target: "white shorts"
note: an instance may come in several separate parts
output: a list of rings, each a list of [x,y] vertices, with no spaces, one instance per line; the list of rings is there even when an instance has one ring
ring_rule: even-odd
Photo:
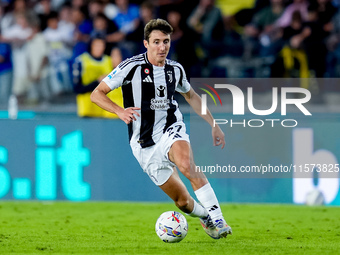
[[[189,142],[189,137],[186,133],[186,128],[183,122],[176,122],[167,129],[165,133],[161,136],[160,140],[154,145],[146,148],[142,148],[138,145],[133,147],[132,145],[131,147],[134,155],[142,168],[144,172],[146,172],[152,181],[158,186],[162,185],[169,179],[173,172],[173,168],[176,165],[168,159],[168,153],[173,143],[177,141],[182,140]]]

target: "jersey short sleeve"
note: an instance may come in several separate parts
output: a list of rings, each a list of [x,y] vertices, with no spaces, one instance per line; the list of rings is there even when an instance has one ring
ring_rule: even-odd
[[[186,93],[190,91],[191,86],[187,79],[184,69],[178,62],[176,65],[177,68],[178,66],[180,73],[180,79],[177,85],[175,90],[178,92],[182,93]]]
[[[113,71],[106,76],[103,80],[111,89],[112,90],[118,88],[123,85],[124,80],[128,72],[127,68],[121,69],[118,65]]]
[[[141,54],[135,56],[131,58],[129,58],[123,61],[109,74],[102,80],[113,90],[121,86],[130,82],[132,78],[130,74],[134,72],[130,72],[134,70],[135,70],[136,67],[145,61],[145,58],[143,54]]]

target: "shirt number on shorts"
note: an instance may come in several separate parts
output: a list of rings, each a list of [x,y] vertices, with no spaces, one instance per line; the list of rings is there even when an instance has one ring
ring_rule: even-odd
[[[176,125],[176,126],[168,128],[167,131],[169,133],[169,137],[174,134],[176,134],[173,137],[173,139],[178,138],[182,138],[180,137],[182,136],[177,133],[181,130],[182,126],[180,125]]]

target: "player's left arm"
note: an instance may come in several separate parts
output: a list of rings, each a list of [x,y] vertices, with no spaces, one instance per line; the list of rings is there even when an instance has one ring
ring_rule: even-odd
[[[202,117],[203,119],[207,121],[212,128],[212,134],[214,146],[217,146],[222,145],[222,149],[224,148],[225,144],[225,136],[223,132],[217,124],[214,124],[214,119],[211,113],[207,107],[207,114],[203,115],[201,113],[201,108],[202,104],[201,101],[202,101],[200,96],[196,93],[192,87],[191,86],[189,91],[185,93],[181,93],[182,95],[185,99],[198,115]]]

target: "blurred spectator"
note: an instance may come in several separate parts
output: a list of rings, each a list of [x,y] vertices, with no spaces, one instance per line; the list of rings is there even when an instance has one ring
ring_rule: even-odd
[[[300,46],[298,45],[292,45],[290,42],[291,38],[297,35],[302,33],[303,27],[303,21],[301,13],[299,10],[297,10],[292,13],[292,17],[289,25],[284,27],[283,31],[283,35],[282,37],[286,44],[287,44],[291,47],[296,48]]]
[[[112,66],[114,68],[120,63],[123,61],[121,50],[119,48],[115,47],[116,48],[112,48],[110,54]]]
[[[140,5],[139,12],[139,20],[137,28],[131,33],[126,36],[126,40],[131,41],[136,45],[136,49],[134,54],[133,55],[137,54],[142,53],[146,50],[145,49],[143,42],[144,36],[144,28],[147,23],[152,19],[155,18],[155,12],[154,5],[149,1],[145,1]]]
[[[91,0],[88,5],[89,17],[92,21],[99,13],[103,13],[104,11],[105,6],[103,1],[101,0]]]
[[[117,27],[114,22],[108,19],[103,13],[99,13],[93,20],[93,29],[91,33],[91,38],[93,38],[99,36],[106,38],[106,43],[107,41],[106,47],[105,54],[110,55],[112,49],[116,47],[117,47],[117,43],[123,39],[125,35],[123,33],[119,32]]]
[[[113,21],[115,22],[121,32],[128,34],[132,32],[137,28],[138,24],[139,12],[139,8],[137,5],[133,4],[129,4],[129,0],[115,0],[116,4],[118,8],[118,12]]]
[[[187,20],[188,26],[195,32],[198,37],[199,43],[200,44],[198,50],[202,49],[201,54],[203,56],[199,57],[203,60],[205,67],[209,61],[213,61],[213,59],[219,56],[220,51],[223,46],[224,32],[224,25],[222,15],[220,9],[215,6],[215,0],[200,0],[199,4],[193,11]]]
[[[117,31],[118,30],[117,26],[113,23],[112,22],[109,26],[109,19],[102,13],[98,13],[93,19],[93,29],[91,32],[90,37],[92,38],[98,35],[100,35],[104,37],[108,36],[107,35]]]
[[[169,23],[173,28],[173,32],[171,36],[171,47],[168,55],[170,59],[172,59],[182,63],[181,58],[186,57],[185,51],[187,50],[185,46],[186,46],[184,39],[183,41],[184,33],[184,32],[181,26],[181,18],[182,18],[180,13],[176,11],[170,11],[169,13],[168,11],[167,19]]]
[[[238,25],[242,27],[248,24],[252,21],[254,14],[257,13],[264,8],[270,5],[270,0],[255,0],[254,3],[254,7],[252,8],[248,8],[242,9],[236,13],[235,13],[233,17]]]
[[[119,32],[117,27],[114,22],[108,19],[103,13],[99,13],[94,19],[93,21],[93,25],[94,27],[92,32],[91,33],[91,38],[101,37],[106,38],[106,48],[104,54],[109,55],[112,57],[113,62],[112,62],[114,67],[122,61],[122,55],[121,51],[117,46],[117,42],[118,42],[123,39],[125,35],[123,33]]]
[[[275,25],[278,27],[285,27],[290,26],[293,19],[293,14],[297,12],[299,12],[301,19],[302,22],[306,21],[308,18],[308,7],[309,3],[308,0],[294,0],[293,3],[292,3],[286,7],[283,13],[280,18],[276,21]]]
[[[279,57],[276,62],[272,67],[272,77],[284,77],[305,78],[310,78],[307,56],[303,47],[302,43],[296,43],[295,36],[300,37],[306,36],[302,33],[304,28],[304,24],[302,20],[301,11],[297,10],[292,13],[292,17],[289,25],[284,28],[283,31],[282,37],[284,44],[284,46]]]
[[[106,75],[112,71],[113,67],[111,58],[104,54],[106,42],[104,37],[98,37],[92,39],[90,43],[89,52],[86,52],[77,57],[73,65],[73,84],[74,90],[77,94],[77,112],[79,117],[96,117],[117,118],[116,115],[105,111],[91,102],[90,97],[91,93]],[[111,99],[122,107],[123,103],[121,88],[119,90],[110,92],[108,95]]]
[[[93,29],[93,25],[91,20],[89,18],[88,11],[86,6],[83,6],[79,8],[73,8],[72,11],[72,20],[75,25],[74,39],[75,43],[73,47],[73,48],[72,63],[76,57],[83,53],[87,51],[88,43],[90,39],[90,35]]]
[[[118,28],[120,33],[124,36],[120,41],[117,46],[122,50],[123,58],[132,57],[130,56],[134,55],[137,49],[135,43],[125,39],[127,35],[134,32],[137,28],[139,23],[139,8],[137,5],[129,3],[129,0],[116,0],[115,3],[118,8],[118,12],[113,20]]]
[[[235,57],[241,57],[244,51],[242,38],[241,34],[237,32],[235,27],[237,26],[236,22],[233,16],[225,16],[224,19],[224,26],[225,30],[224,34],[225,34],[223,42],[224,46],[222,50],[221,51],[221,55]]]
[[[15,23],[9,27],[9,28],[2,31],[2,36],[3,40],[11,42],[13,46],[17,46],[19,47],[25,44],[25,40],[27,40],[32,34],[32,30],[30,26],[29,25],[28,17],[23,13],[18,13],[16,14],[15,15]]]
[[[45,102],[49,100],[50,96],[48,77],[48,46],[46,41],[43,35],[40,30],[40,26],[38,22],[34,23],[36,24],[32,24],[32,29],[33,33],[32,35],[27,43],[27,62],[28,68],[29,88],[27,98],[27,103],[32,104],[36,104],[43,100]]]
[[[13,74],[13,92],[19,99],[23,99],[28,89],[28,82],[27,57],[26,41],[32,36],[32,30],[29,24],[27,16],[23,13],[16,13],[15,17],[16,23],[3,31],[2,37],[4,41],[10,43],[12,48]]]
[[[67,48],[69,48],[73,47],[74,41],[75,24],[72,21],[72,10],[70,5],[68,4],[64,4],[61,8],[59,12],[59,16],[58,29],[63,34],[64,38],[64,43],[66,44]]]
[[[262,9],[258,12],[254,14],[253,18],[250,24],[246,25],[244,31],[244,53],[243,57],[246,59],[249,59],[253,56],[257,56],[261,51],[261,47],[266,47],[264,55],[271,54],[275,54],[276,46],[273,42],[275,42],[279,36],[276,33],[275,27],[274,25],[276,21],[281,15],[284,9],[283,0],[271,0],[269,6]]]
[[[186,28],[186,20],[183,20],[183,17],[177,9],[168,11],[167,19],[173,28],[173,32],[171,36],[171,47],[169,53],[169,58],[173,59],[181,63],[188,76],[192,74],[192,66],[194,70],[200,72],[199,68],[195,68],[198,66],[194,66],[199,62],[196,55],[193,38],[192,31]]]
[[[323,26],[325,26],[322,28],[326,31],[330,31],[330,29],[326,26],[329,25],[333,17],[336,13],[337,12],[337,8],[333,6],[331,0],[316,0],[316,4],[312,3],[314,2],[312,0],[311,3],[314,7],[315,6],[317,13],[317,18],[319,23]]]
[[[57,13],[51,13],[48,18],[47,27],[43,32],[44,37],[48,44],[49,75],[51,90],[52,94],[57,95],[67,92],[72,90],[71,82],[69,72],[69,68],[68,61],[71,55],[71,50],[67,47],[67,43],[65,43],[68,39],[66,34],[58,27],[58,22],[59,22]]]
[[[16,15],[18,14],[25,15],[25,16],[28,21],[37,19],[35,13],[31,10],[29,10],[29,6],[27,4],[25,0],[14,0],[12,1],[11,1],[7,11],[6,12],[1,20],[1,26],[0,31],[1,29],[2,33],[6,33],[6,30],[11,28],[12,26],[16,24]]]
[[[305,78],[312,77],[324,77],[326,65],[326,49],[324,41],[326,33],[321,23],[318,19],[318,9],[316,5],[310,5],[308,8],[308,17],[307,22],[304,22],[301,27],[298,20],[302,18],[294,12],[294,18],[292,22],[291,28],[284,31],[284,36],[289,38],[289,48],[285,47],[282,52],[282,54],[286,70],[293,69],[291,70],[298,69],[299,71],[298,76],[288,72],[289,76]],[[314,94],[313,99],[314,104],[323,102],[323,97],[324,87],[322,79],[318,83],[308,82],[311,80],[305,80],[305,82],[302,81],[301,86],[309,89]]]
[[[319,14],[318,7],[311,4],[308,9],[308,21],[305,23],[305,27],[300,35],[297,35],[291,39],[291,43],[293,43],[297,46],[303,43],[303,45],[308,57],[308,61],[309,69],[313,72],[311,76],[318,77],[323,77],[325,72],[326,62],[326,50],[325,39],[328,34],[328,32],[324,30],[324,24],[318,17]]]
[[[42,31],[46,29],[47,25],[47,21],[49,16],[52,11],[51,0],[41,0],[36,4],[34,9],[38,16],[40,21],[40,30]]]
[[[9,97],[11,93],[12,87],[12,71],[11,52],[10,45],[6,43],[0,41],[0,105],[7,105]],[[0,37],[1,39],[1,35],[0,33]]]
[[[72,14],[73,22],[76,26],[76,31],[75,37],[76,35],[76,41],[88,41],[90,37],[89,36],[93,28],[92,22],[88,11],[87,6],[83,6],[79,8],[73,8],[72,10]]]

